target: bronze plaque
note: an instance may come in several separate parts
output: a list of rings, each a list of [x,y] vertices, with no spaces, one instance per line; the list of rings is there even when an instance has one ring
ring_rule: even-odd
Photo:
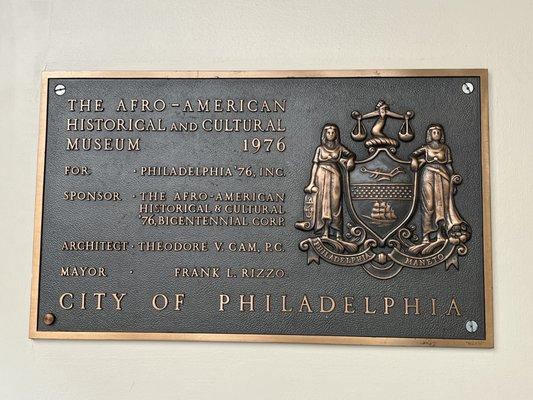
[[[374,70],[368,71],[114,72],[47,72],[43,73],[30,331],[30,338],[192,340],[493,347],[487,88],[487,70]]]

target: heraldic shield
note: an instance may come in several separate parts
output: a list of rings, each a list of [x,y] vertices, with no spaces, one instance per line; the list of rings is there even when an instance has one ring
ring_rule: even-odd
[[[415,208],[417,193],[417,171],[413,172],[408,161],[404,161],[391,154],[387,148],[378,148],[374,154],[366,159],[355,162],[355,167],[350,173],[345,173],[344,186],[345,202],[349,215],[354,223],[362,226],[375,237],[379,244],[383,245],[385,241],[409,220]]]
[[[458,268],[457,256],[465,256],[468,250],[466,244],[471,236],[471,227],[461,216],[453,198],[463,178],[453,169],[451,148],[446,144],[444,127],[437,123],[430,123],[426,131],[425,143],[410,153],[408,159],[401,159],[396,154],[401,142],[409,142],[415,138],[410,124],[415,112],[409,111],[402,114],[391,111],[387,103],[380,99],[375,110],[365,114],[353,110],[352,117],[357,122],[350,136],[355,142],[363,142],[368,154],[367,158],[357,157],[358,152],[341,143],[339,126],[327,122],[322,131],[320,145],[316,148],[309,180],[304,190],[305,194],[302,220],[295,223],[295,228],[313,234],[299,243],[299,248],[307,253],[308,264],[319,263],[321,259],[332,265],[347,267],[361,267],[370,275],[379,279],[392,279],[404,268],[422,270],[443,264],[448,271],[451,267]],[[387,135],[384,130],[388,118],[403,120],[397,139]],[[365,119],[376,119],[369,139],[363,123]],[[346,213],[353,223],[344,224]]]

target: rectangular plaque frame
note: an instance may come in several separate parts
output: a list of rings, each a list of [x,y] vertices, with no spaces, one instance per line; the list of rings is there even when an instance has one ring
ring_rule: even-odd
[[[494,344],[493,323],[493,294],[491,246],[490,199],[489,159],[488,73],[486,69],[429,69],[421,70],[312,70],[280,71],[45,71],[42,75],[41,88],[39,142],[38,148],[33,259],[29,337],[33,339],[138,340],[222,341],[229,342],[263,342],[340,344],[416,346],[469,347],[492,348]],[[153,78],[193,78],[197,79],[216,78],[244,79],[249,78],[396,78],[402,77],[479,77],[480,86],[482,191],[483,201],[483,252],[484,274],[485,338],[481,340],[428,338],[339,336],[321,335],[240,334],[214,333],[119,332],[42,331],[38,329],[38,318],[41,247],[41,235],[43,215],[43,198],[45,169],[45,151],[47,127],[48,83],[51,78],[97,78],[116,79]]]

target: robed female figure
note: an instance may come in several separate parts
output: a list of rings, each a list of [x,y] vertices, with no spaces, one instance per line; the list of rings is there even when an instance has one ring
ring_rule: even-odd
[[[307,230],[313,230],[324,238],[329,238],[332,234],[336,240],[342,240],[343,223],[342,214],[342,167],[348,172],[355,168],[355,155],[340,143],[340,134],[338,126],[330,123],[324,126],[321,136],[321,144],[316,149],[309,183],[305,189],[305,193],[316,193],[314,208],[314,219]]]

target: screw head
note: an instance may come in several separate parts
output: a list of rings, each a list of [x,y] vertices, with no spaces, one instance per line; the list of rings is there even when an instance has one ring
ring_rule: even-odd
[[[55,86],[54,90],[57,95],[62,96],[64,93],[65,95],[66,90],[65,86],[61,84],[59,84]]]
[[[50,313],[48,313],[44,315],[43,320],[44,324],[50,326],[48,325],[52,325],[55,321],[55,318],[54,314]]]
[[[466,328],[468,332],[473,333],[477,331],[478,327],[478,326],[477,322],[473,320],[470,320],[466,322]]]
[[[469,94],[473,92],[474,90],[474,86],[471,82],[467,82],[462,85],[462,89],[465,94]]]

